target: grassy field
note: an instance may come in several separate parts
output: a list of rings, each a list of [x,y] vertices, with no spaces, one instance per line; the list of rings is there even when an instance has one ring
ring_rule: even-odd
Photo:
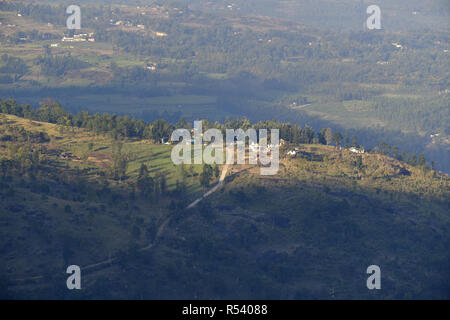
[[[72,160],[64,160],[56,156],[50,157],[62,166],[66,165],[71,168],[88,169],[95,169],[99,171],[107,170],[112,164],[113,148],[114,140],[107,136],[103,135],[96,135],[89,131],[83,129],[64,127],[59,125],[35,121],[17,117],[10,115],[0,114],[0,121],[7,121],[8,125],[16,127],[21,127],[28,131],[37,132],[44,132],[48,133],[51,139],[47,146],[48,149],[59,150],[60,153],[65,152],[70,152],[79,159]],[[171,154],[172,146],[166,145],[156,144],[148,140],[128,140],[123,142],[122,153],[126,155],[129,160],[126,174],[129,180],[133,180],[137,177],[141,164],[146,164],[149,169],[151,177],[162,173],[166,176],[168,188],[171,189],[175,188],[177,180],[181,181],[181,177],[180,168],[174,165],[171,159]],[[188,192],[194,196],[201,190],[197,177],[192,176],[187,180],[188,186]],[[192,172],[197,176],[201,171],[202,165],[192,165]],[[7,155],[7,150],[5,145],[0,150],[0,154]],[[98,175],[93,175],[90,179],[97,179]],[[92,144],[92,148],[89,152],[89,144]]]

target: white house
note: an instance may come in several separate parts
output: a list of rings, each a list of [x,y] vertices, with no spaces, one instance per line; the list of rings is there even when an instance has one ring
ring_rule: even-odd
[[[249,145],[250,152],[251,151],[258,152],[259,150],[259,144],[254,142],[253,140]]]
[[[157,65],[154,63],[147,63],[146,69],[151,71],[155,71],[157,69]]]
[[[273,144],[269,144],[266,148],[266,152],[271,152],[275,147],[275,145]]]
[[[297,151],[295,150],[291,150],[287,152],[287,155],[293,156],[297,155]]]
[[[350,151],[354,153],[360,154],[364,154],[366,152],[363,150],[361,150],[354,147],[350,147],[352,148],[349,148],[349,152]]]

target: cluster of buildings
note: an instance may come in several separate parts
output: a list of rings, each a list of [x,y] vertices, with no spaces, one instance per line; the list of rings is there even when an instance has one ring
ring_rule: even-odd
[[[295,157],[301,152],[299,148],[295,148],[293,149],[288,151],[286,154],[289,156]],[[348,150],[353,153],[360,154],[364,154],[365,152],[365,150],[361,148],[361,149],[354,147],[350,147]]]
[[[129,21],[123,21],[121,20],[115,21],[112,19],[110,19],[110,25],[117,26],[132,27],[134,27],[133,23]],[[145,26],[143,25],[137,25],[136,27],[143,29],[145,29]]]
[[[355,147],[350,147],[349,150],[350,151],[354,153],[360,154],[364,154],[365,153],[364,149],[359,149]]]
[[[392,45],[397,48],[402,49],[403,49],[403,45],[399,44],[401,43],[393,42]]]
[[[300,154],[300,152],[299,148],[294,148],[293,150],[289,150],[287,153],[287,155],[295,157],[299,152]]]
[[[77,34],[72,37],[63,36],[62,41],[63,42],[95,42],[94,33],[85,33],[81,34]]]
[[[158,37],[167,37],[168,35],[167,33],[161,32],[156,31],[156,32],[153,33]]]
[[[142,24],[138,24],[134,25],[131,21],[121,21],[123,20],[116,21],[112,19],[110,21],[110,25],[117,27],[136,28],[142,30],[146,30],[146,26]],[[169,35],[168,34],[164,32],[155,31],[149,30],[157,37],[166,37]]]
[[[275,145],[274,144],[262,145],[257,144],[259,143],[251,142],[249,145],[249,151],[256,152],[261,152],[268,153],[272,151],[275,147]],[[281,145],[281,142],[280,143]]]
[[[146,69],[152,71],[156,71],[157,67],[157,64],[155,63],[150,63],[152,62],[148,63],[147,62]]]

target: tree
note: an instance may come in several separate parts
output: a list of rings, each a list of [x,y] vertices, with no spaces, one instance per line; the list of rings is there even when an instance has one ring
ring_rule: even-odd
[[[212,178],[213,174],[213,169],[211,165],[205,164],[204,163],[203,169],[200,175],[200,182],[201,186],[205,188],[209,187],[211,178]]]
[[[191,183],[193,183],[195,174],[196,174],[195,171],[195,167],[191,164],[189,167],[189,174],[191,178]]]
[[[324,132],[324,137],[327,145],[330,145],[331,141],[332,143],[333,136],[332,129],[330,128],[326,128]]]
[[[397,146],[393,146],[392,149],[392,154],[394,158],[400,160],[399,149]]]
[[[47,98],[40,102],[40,106],[37,110],[38,120],[46,122],[55,123],[66,125],[68,124],[69,114],[60,104],[51,98]]]
[[[50,48],[49,44],[45,44],[44,46],[45,56],[51,56],[51,46]]]
[[[220,174],[219,166],[216,164],[215,163],[214,170],[214,174],[215,178],[219,178]]]
[[[362,156],[358,156],[356,160],[355,165],[358,169],[358,170],[362,170],[363,166]]]
[[[383,141],[382,143],[381,141],[380,147],[380,151],[383,155],[387,155],[391,153],[391,151],[392,147],[387,143]]]
[[[357,137],[355,136],[353,136],[352,139],[352,146],[356,148],[360,147],[359,146],[357,141]]]
[[[8,171],[11,166],[11,161],[4,158],[0,160],[0,168],[2,176],[3,177],[5,177],[7,175]]]
[[[171,136],[170,135],[172,130],[172,125],[171,125],[164,120],[160,119],[155,121],[152,125],[151,132],[152,138],[156,140],[157,141],[161,141],[162,138]]]
[[[151,196],[155,191],[155,182],[153,178],[151,177],[146,177],[138,180],[137,185],[137,187],[142,196],[147,197]]]
[[[153,179],[149,180],[148,173],[148,169],[147,167],[143,162],[140,167],[137,182],[137,187],[139,191],[143,196],[147,196],[153,192],[154,184],[154,183]]]
[[[113,154],[118,154],[120,155],[122,151],[123,143],[122,141],[117,141],[113,143],[112,148]]]
[[[32,152],[31,159],[33,169],[37,170],[40,164],[40,155],[38,151],[36,150]]]
[[[181,164],[179,167],[179,172],[181,177],[181,181],[177,179],[176,184],[176,189],[179,194],[179,195],[184,196],[184,195],[186,191],[186,182],[188,174],[187,171],[185,164]]]
[[[332,139],[336,146],[337,147],[339,147],[341,144],[342,139],[343,139],[342,135],[338,132],[337,132],[333,134]]]
[[[180,118],[175,127],[178,129],[188,129],[188,124],[184,118]]]
[[[165,174],[161,174],[160,178],[159,182],[160,180],[160,189],[162,194],[165,195],[167,191],[167,181],[166,176]]]
[[[138,180],[145,178],[149,177],[148,176],[148,172],[149,174],[147,166],[143,163],[142,163],[140,168],[139,171]]]
[[[436,171],[436,165],[435,161],[432,161],[431,164],[432,170],[435,171]]]
[[[119,154],[115,154],[113,158],[113,174],[115,179],[119,179],[121,180],[125,177],[127,169],[128,169],[128,161],[127,156]]]
[[[327,144],[327,142],[325,138],[325,135],[326,129],[322,129],[321,131],[317,133],[317,138],[319,143],[322,144]]]
[[[421,153],[418,158],[418,165],[421,166],[426,165],[426,161],[425,157],[423,153]]]
[[[413,166],[417,166],[417,157],[415,153],[414,152],[409,160],[409,164]]]

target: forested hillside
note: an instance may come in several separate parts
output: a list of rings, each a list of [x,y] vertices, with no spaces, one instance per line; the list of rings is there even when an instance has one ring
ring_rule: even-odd
[[[450,178],[424,166],[415,167],[378,153],[354,154],[345,149],[317,144],[293,142],[283,146],[280,173],[273,177],[261,177],[256,165],[233,165],[221,189],[191,209],[186,209],[189,203],[217,182],[219,169],[202,166],[175,167],[170,160],[170,147],[137,137],[117,135],[114,123],[109,131],[79,128],[64,123],[54,124],[2,114],[0,129],[1,174],[0,179],[0,225],[3,241],[0,251],[2,265],[0,286],[2,298],[147,298],[155,299],[234,298],[288,299],[393,298],[448,298],[448,250]],[[382,264],[385,275],[383,295],[368,292],[364,285],[365,268],[372,263]],[[64,269],[69,263],[83,266],[83,290],[75,293],[65,290]],[[286,155],[285,151],[295,147],[299,151],[295,157]]]

